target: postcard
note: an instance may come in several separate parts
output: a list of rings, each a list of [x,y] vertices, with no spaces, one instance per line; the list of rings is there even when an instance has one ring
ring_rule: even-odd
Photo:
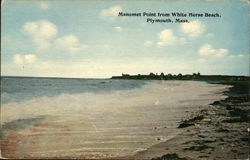
[[[113,0],[2,0],[1,5],[1,106],[0,157],[10,159],[108,159],[186,160],[207,159],[225,160],[230,159],[249,159],[249,83],[249,55],[250,47],[249,30],[250,24],[248,0]]]

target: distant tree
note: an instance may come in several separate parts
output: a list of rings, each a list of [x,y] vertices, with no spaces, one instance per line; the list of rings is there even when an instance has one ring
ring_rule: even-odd
[[[131,75],[128,74],[123,74],[122,72],[122,77],[127,77]]]
[[[149,76],[153,77],[151,76],[155,76],[155,74],[151,72],[149,75]]]
[[[159,77],[161,80],[165,79],[164,73],[162,71]]]
[[[199,72],[197,73],[193,73],[192,78],[196,78],[201,75],[200,74]]]

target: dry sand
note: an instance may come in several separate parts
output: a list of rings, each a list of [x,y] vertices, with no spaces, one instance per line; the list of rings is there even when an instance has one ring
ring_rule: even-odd
[[[191,81],[156,81],[150,83],[143,88],[126,91],[120,91],[102,94],[90,94],[60,95],[53,98],[47,98],[45,97],[18,103],[14,102],[2,105],[1,112],[2,129],[1,144],[1,148],[2,156],[8,158],[93,158],[97,159],[117,157],[122,158],[148,159],[168,153],[180,153],[181,157],[191,150],[183,150],[183,147],[187,148],[195,143],[196,137],[203,136],[209,141],[219,143],[224,143],[210,135],[217,126],[210,126],[202,125],[203,121],[198,123],[190,129],[178,129],[179,122],[192,114],[205,109],[208,114],[206,121],[216,122],[216,117],[212,119],[214,108],[209,103],[226,98],[223,94],[223,91],[227,90],[228,86]],[[196,153],[194,152],[192,157],[197,158]],[[233,135],[229,134],[228,140]],[[207,148],[208,151],[214,148]],[[220,153],[223,149],[217,151]],[[209,156],[209,152],[205,155]],[[186,145],[182,146],[184,142]]]

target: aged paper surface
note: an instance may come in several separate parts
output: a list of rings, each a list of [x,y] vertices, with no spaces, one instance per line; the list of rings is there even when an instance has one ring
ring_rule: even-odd
[[[247,159],[249,155],[249,125],[249,20],[249,0],[209,0],[205,1],[197,0],[186,1],[182,0],[137,0],[133,1],[117,0],[77,0],[73,1],[67,0],[6,0],[1,2],[1,114],[0,151],[2,158],[53,159],[211,159]]]

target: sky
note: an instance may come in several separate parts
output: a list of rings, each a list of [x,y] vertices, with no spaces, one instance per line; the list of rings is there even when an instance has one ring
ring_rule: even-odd
[[[78,0],[73,1],[67,0],[4,0],[1,5],[1,76],[65,77],[84,78],[109,78],[114,75],[129,74],[144,74],[155,73],[190,74],[199,72],[202,74],[245,75],[249,76],[249,53],[250,47],[249,30],[250,26],[249,19],[249,0],[208,0],[204,1],[196,0],[170,0],[166,1],[160,0]],[[189,23],[153,23],[147,22],[147,18],[158,19],[171,19],[175,21],[176,17],[156,17],[144,16],[138,17],[118,16],[118,12],[129,13],[177,13],[218,13],[221,17],[181,17],[181,19],[187,19]]]

